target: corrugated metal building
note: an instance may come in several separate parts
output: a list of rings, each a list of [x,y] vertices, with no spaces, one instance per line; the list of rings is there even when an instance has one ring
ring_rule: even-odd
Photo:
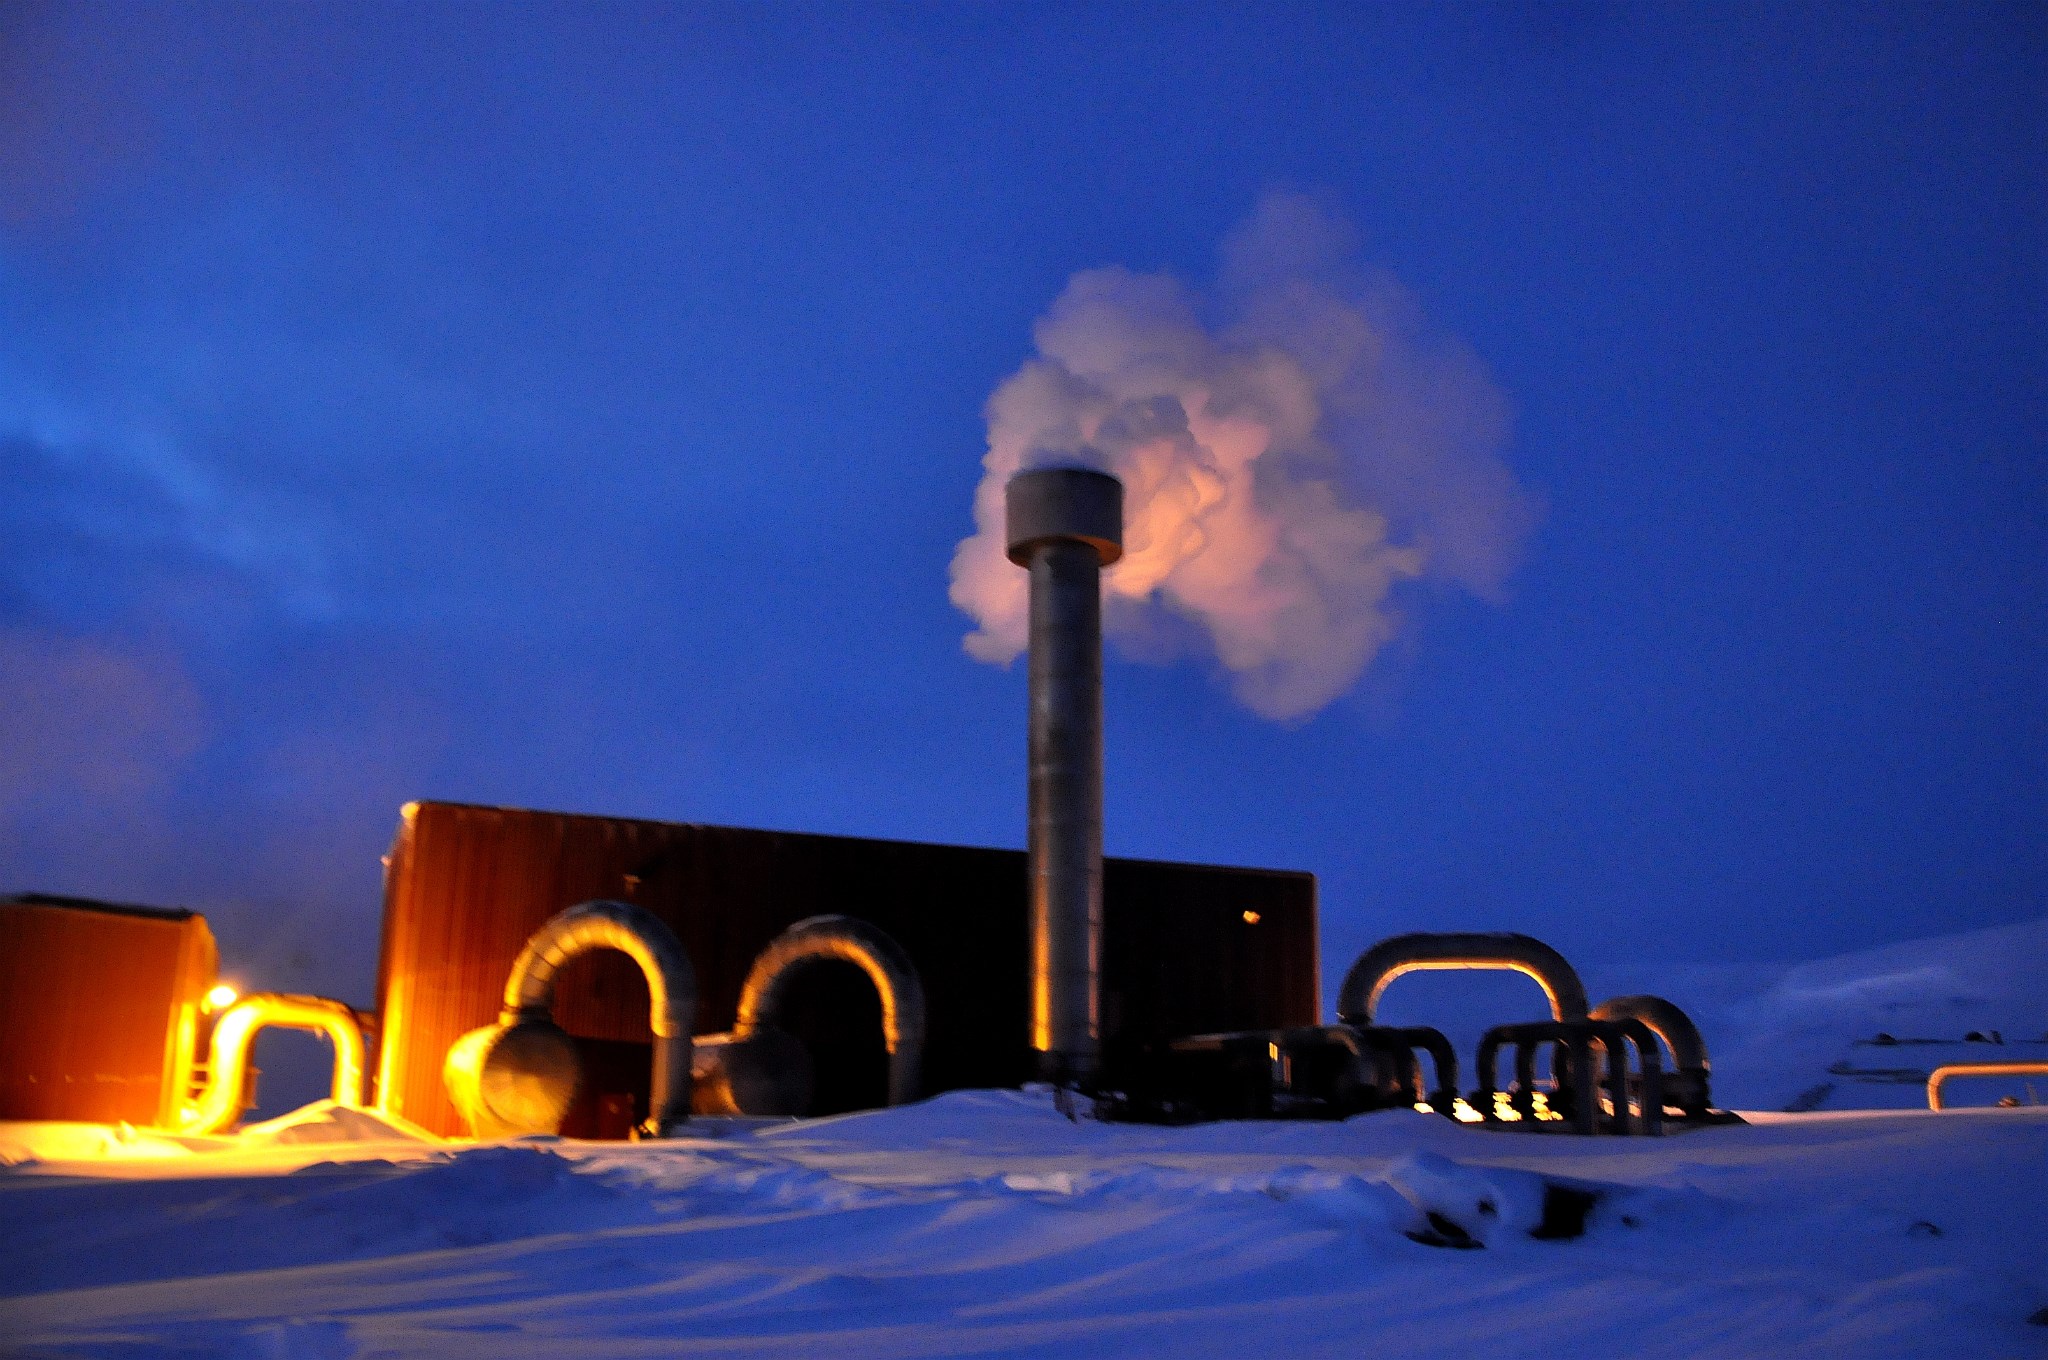
[[[457,1036],[496,1019],[506,977],[525,940],[552,915],[580,901],[618,898],[649,908],[678,934],[698,974],[697,1034],[731,1028],[742,982],[757,953],[792,922],[824,912],[859,916],[886,931],[908,952],[923,978],[928,1010],[924,1091],[1013,1084],[1028,1078],[1026,860],[1019,852],[432,803],[408,805],[388,864],[379,988],[378,1103],[443,1135],[464,1132],[441,1084],[442,1059]],[[1102,1018],[1108,1047],[1198,1032],[1313,1024],[1319,1015],[1315,879],[1312,875],[1112,859],[1105,863]],[[645,981],[622,955],[599,953],[572,961],[558,981],[556,1019],[583,1048],[586,1087],[563,1132],[614,1137],[645,1113],[650,1038]],[[840,977],[825,968],[789,1024],[814,1050],[820,1075],[814,1114],[881,1103],[885,1065],[876,1000],[866,979],[849,966]]]
[[[0,899],[0,1115],[0,1119],[97,1121],[175,1126],[187,1095],[201,1006],[217,972],[217,947],[204,919],[191,911],[112,904],[75,898],[23,895]]]

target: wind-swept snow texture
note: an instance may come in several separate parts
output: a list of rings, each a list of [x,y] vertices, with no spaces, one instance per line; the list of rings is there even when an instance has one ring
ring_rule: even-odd
[[[370,1119],[317,1110],[237,1139],[90,1142],[72,1126],[0,1125],[0,1352],[12,1357],[227,1357],[1026,1356],[2040,1356],[2048,1331],[2025,1320],[2048,1303],[2048,1109],[1780,1116],[1663,1139],[1578,1139],[1480,1131],[1404,1111],[1327,1124],[1223,1124],[1175,1130],[1067,1121],[1043,1092],[963,1092],[907,1108],[800,1124],[723,1124],[665,1144],[431,1143]],[[338,1142],[296,1141],[316,1125]]]

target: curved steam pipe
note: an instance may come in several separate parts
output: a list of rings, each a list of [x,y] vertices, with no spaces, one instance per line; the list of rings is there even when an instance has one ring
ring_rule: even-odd
[[[755,961],[743,985],[734,1030],[735,1037],[745,1037],[761,1026],[775,1025],[793,979],[811,966],[828,961],[843,961],[861,968],[873,983],[880,999],[884,1043],[889,1054],[889,1105],[899,1105],[918,1099],[920,1060],[926,1033],[926,1008],[920,977],[908,956],[890,936],[868,922],[844,915],[819,915],[795,923],[770,942]]]
[[[1530,936],[1512,933],[1424,933],[1388,937],[1363,952],[1348,971],[1338,994],[1338,1017],[1347,1024],[1372,1024],[1374,1012],[1387,986],[1400,976],[1413,971],[1478,969],[1516,971],[1532,978],[1544,989],[1555,1021],[1585,1020],[1588,1013],[1585,989],[1574,969],[1557,951]]]
[[[1961,1077],[2009,1077],[2019,1075],[2048,1075],[2048,1062],[2013,1061],[2009,1062],[1959,1063],[1942,1065],[1932,1070],[1927,1083],[1927,1097],[1930,1111],[1942,1111],[1947,1108],[1944,1101],[1943,1088],[1950,1079]]]
[[[190,1113],[181,1120],[180,1132],[205,1135],[227,1128],[240,1116],[254,1038],[261,1029],[271,1027],[293,1028],[327,1035],[335,1048],[331,1095],[336,1106],[362,1109],[365,1048],[361,1017],[345,1003],[329,998],[297,994],[253,993],[233,1003],[216,1018],[210,1043],[207,1082]]]
[[[1676,1067],[1706,1069],[1710,1067],[1706,1046],[1695,1024],[1683,1010],[1670,1001],[1651,995],[1634,995],[1612,998],[1590,1011],[1590,1018],[1598,1020],[1637,1020],[1648,1027],[1670,1051]]]
[[[1452,1115],[1458,1093],[1458,1064],[1455,1050],[1446,1036],[1432,1027],[1401,1027],[1369,1026],[1356,1028],[1341,1025],[1333,1028],[1335,1033],[1350,1036],[1354,1053],[1360,1051],[1359,1045],[1367,1045],[1389,1056],[1410,1074],[1410,1082],[1418,1088],[1411,1094],[1413,1099],[1426,1101],[1441,1114]],[[1430,1053],[1436,1078],[1435,1087],[1426,1093],[1420,1089],[1419,1066],[1414,1057],[1417,1048]]]
[[[1710,1064],[1705,1043],[1692,1019],[1673,1002],[1651,995],[1633,995],[1609,999],[1591,1011],[1590,1018],[1602,1021],[1637,1021],[1657,1037],[1671,1053],[1675,1070],[1673,1079],[1666,1083],[1666,1094],[1680,1108],[1692,1114],[1706,1110],[1711,1104],[1709,1089]]]
[[[1470,1102],[1483,1118],[1492,1118],[1497,1091],[1498,1056],[1501,1046],[1517,1047],[1515,1107],[1525,1119],[1533,1113],[1532,1094],[1535,1088],[1535,1046],[1547,1043],[1555,1047],[1552,1062],[1557,1088],[1552,1100],[1568,1099],[1575,1132],[1589,1135],[1597,1132],[1596,1067],[1591,1039],[1583,1020],[1573,1024],[1555,1020],[1497,1026],[1483,1034],[1476,1051],[1476,1089]]]
[[[616,949],[636,961],[646,977],[650,998],[650,1025],[654,1038],[648,1126],[658,1134],[687,1120],[691,1105],[692,1025],[698,997],[694,969],[671,928],[640,905],[615,901],[591,901],[570,907],[549,920],[526,943],[507,978],[500,1024],[509,1027],[528,1019],[551,1021],[555,977],[570,959],[598,949]]]
[[[1635,1019],[1532,1022],[1497,1026],[1482,1036],[1477,1054],[1477,1088],[1471,1101],[1483,1118],[1492,1119],[1497,1090],[1497,1059],[1501,1046],[1516,1048],[1516,1086],[1511,1103],[1522,1120],[1534,1117],[1536,1047],[1547,1044],[1562,1053],[1566,1066],[1560,1068],[1557,1055],[1552,1060],[1557,1089],[1553,1099],[1568,1102],[1575,1132],[1592,1135],[1601,1129],[1598,1095],[1598,1059],[1604,1055],[1607,1073],[1605,1082],[1611,1115],[1607,1126],[1615,1133],[1639,1132],[1649,1135],[1661,1134],[1665,1096],[1659,1042],[1647,1025]],[[1631,1044],[1637,1051],[1641,1093],[1632,1110],[1627,1052]]]
[[[1653,1137],[1662,1133],[1663,1111],[1667,1096],[1657,1032],[1646,1022],[1632,1015],[1592,1021],[1607,1052],[1610,1072],[1610,1094],[1617,1131],[1627,1131],[1630,1112],[1625,1046],[1632,1045],[1636,1048],[1640,1081],[1636,1105],[1636,1131]]]

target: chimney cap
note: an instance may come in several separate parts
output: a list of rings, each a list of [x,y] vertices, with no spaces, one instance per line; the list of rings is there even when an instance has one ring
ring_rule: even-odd
[[[1062,467],[1028,471],[1015,475],[1006,486],[1007,555],[1016,565],[1028,565],[1032,549],[1042,541],[1065,539],[1086,542],[1097,550],[1105,567],[1122,557],[1123,485],[1115,476],[1087,468]]]

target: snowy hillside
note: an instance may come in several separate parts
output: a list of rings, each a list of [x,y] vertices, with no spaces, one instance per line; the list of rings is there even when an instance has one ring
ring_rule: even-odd
[[[17,1357],[602,1357],[746,1354],[804,1356],[1487,1356],[2016,1357],[2048,1355],[2048,1108],[1777,1114],[1659,1139],[1583,1139],[1483,1130],[1401,1110],[1333,1124],[1219,1124],[1174,1130],[1068,1121],[1044,1092],[960,1092],[902,1109],[800,1123],[699,1120],[687,1137],[655,1144],[445,1143],[371,1115],[319,1106],[222,1138],[186,1138],[80,1125],[0,1124],[0,1356]],[[1688,997],[1716,1045],[1719,1090],[1791,1098],[1881,1029],[1905,1040],[2000,1028],[2007,1043],[1967,1048],[2016,1056],[2041,1036],[2042,923],[1779,970],[1698,970],[1688,978],[1592,977],[1600,995],[1646,987]],[[1841,1095],[1919,1098],[1917,1086],[1847,1077]]]
[[[2048,1060],[2048,917],[2031,922],[1885,947],[1807,964],[1712,967],[1587,968],[1587,983],[1596,997],[1648,990],[1680,1002],[1697,1021],[1712,1050],[1714,1093],[1722,1105],[1746,1109],[1923,1109],[1928,1071],[1945,1063]],[[1955,1082],[1950,1096],[1960,1103],[1987,1104],[2006,1094],[2031,1103],[2048,1103],[2048,1079],[2002,1081],[1979,1079]]]

